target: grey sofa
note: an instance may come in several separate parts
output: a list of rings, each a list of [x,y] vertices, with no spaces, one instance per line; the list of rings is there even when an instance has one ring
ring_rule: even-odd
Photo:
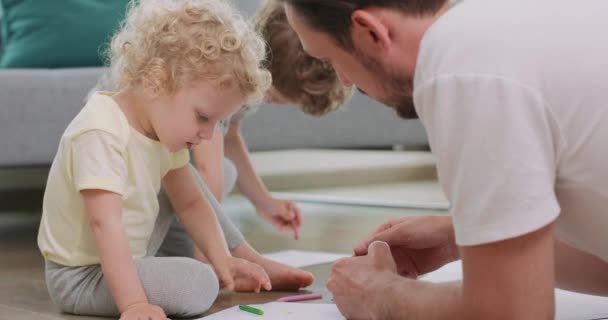
[[[75,69],[34,69],[0,70],[0,167],[13,167],[46,165],[51,162],[56,150],[60,136],[69,122],[77,113],[83,105],[84,98],[89,89],[93,87],[104,70],[103,68],[77,68]],[[361,95],[355,95],[354,99],[340,111],[320,119],[308,116],[289,106],[262,105],[256,113],[244,121],[243,133],[251,150],[268,150],[302,148],[350,148],[387,147],[393,145],[426,144],[426,137],[424,131],[418,121],[404,121],[397,118],[393,111]]]
[[[104,68],[77,68],[73,69],[42,69],[0,70],[0,167],[15,167],[47,165],[52,161],[61,134],[69,122],[77,113],[83,105],[84,98],[104,71]],[[244,122],[243,133],[251,150],[271,150],[291,148],[351,148],[384,147],[395,145],[426,144],[426,137],[423,129],[418,121],[404,121],[397,118],[393,111],[363,96],[357,94],[351,102],[340,111],[321,119],[317,119],[303,114],[294,108],[285,106],[262,106],[259,111]],[[245,15],[252,15],[262,0],[237,0],[233,1]]]

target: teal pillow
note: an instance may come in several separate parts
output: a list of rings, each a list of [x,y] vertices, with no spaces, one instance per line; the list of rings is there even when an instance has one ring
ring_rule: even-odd
[[[0,58],[0,68],[59,68],[70,67],[99,66],[104,63],[101,54],[124,17],[129,0],[0,0],[1,24],[1,34],[2,54]]]
[[[0,4],[0,58],[1,60],[3,49],[3,45],[5,36],[4,33],[5,28],[3,26],[3,11],[1,3]]]

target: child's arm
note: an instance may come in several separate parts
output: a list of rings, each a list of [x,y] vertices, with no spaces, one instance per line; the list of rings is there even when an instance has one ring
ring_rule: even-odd
[[[223,134],[220,130],[216,130],[213,137],[209,140],[203,140],[199,145],[192,149],[192,156],[194,165],[202,179],[203,179],[216,199],[220,202],[222,201],[224,190],[223,162],[224,158],[224,139]]]
[[[129,244],[122,220],[122,199],[120,195],[109,191],[94,189],[80,191],[83,197],[88,219],[96,241],[97,250],[101,263],[102,271],[123,319],[135,319],[141,316],[146,318],[151,317],[165,319],[166,315],[160,307],[149,304],[147,297],[143,289],[129,248]]]
[[[263,268],[255,264],[231,256],[228,249],[218,222],[212,208],[203,195],[195,180],[193,175],[187,165],[178,169],[172,170],[163,178],[163,184],[166,192],[182,223],[196,245],[210,261],[214,268],[222,285],[229,289],[234,288],[234,277],[243,276],[258,282],[258,292],[262,286],[267,290],[271,289],[269,278]]]
[[[265,219],[282,231],[290,230],[294,230],[294,237],[298,239],[298,229],[301,225],[302,219],[300,210],[296,204],[291,201],[275,199],[271,195],[262,181],[257,175],[249,157],[249,153],[240,132],[240,123],[236,122],[231,124],[227,135],[225,139],[225,155],[234,162],[238,172],[237,183],[238,189],[249,198],[256,208],[261,217]]]
[[[194,166],[201,177],[217,200],[221,202],[223,197],[224,189],[224,177],[223,173],[224,147],[224,139],[222,131],[217,129],[213,136],[210,140],[204,140],[198,145],[191,150]],[[208,261],[202,252],[195,246],[193,246],[193,257],[198,260],[207,263]]]

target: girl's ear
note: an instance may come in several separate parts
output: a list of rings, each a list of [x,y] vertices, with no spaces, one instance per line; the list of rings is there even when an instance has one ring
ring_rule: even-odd
[[[144,77],[142,81],[142,88],[144,92],[145,96],[153,99],[158,97],[160,93],[160,89],[156,83],[147,77]]]
[[[162,94],[166,90],[171,91],[171,88],[167,86],[170,82],[170,75],[168,70],[164,61],[160,59],[155,59],[147,65],[143,75],[142,76],[142,88],[144,89],[144,93],[150,97],[155,98]]]

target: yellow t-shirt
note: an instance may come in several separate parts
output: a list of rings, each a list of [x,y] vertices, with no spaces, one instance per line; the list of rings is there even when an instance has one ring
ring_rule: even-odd
[[[130,126],[124,113],[108,93],[96,93],[69,125],[61,138],[58,150],[51,167],[44,195],[42,218],[38,236],[38,245],[45,258],[56,263],[68,266],[80,266],[100,263],[93,234],[88,222],[81,190],[88,189],[102,189],[122,195],[123,204],[122,218],[128,238],[131,252],[134,258],[145,257],[148,243],[154,227],[159,208],[157,197],[162,179],[168,171],[182,167],[189,162],[189,154],[187,148],[173,154],[156,141],[149,139]]]

